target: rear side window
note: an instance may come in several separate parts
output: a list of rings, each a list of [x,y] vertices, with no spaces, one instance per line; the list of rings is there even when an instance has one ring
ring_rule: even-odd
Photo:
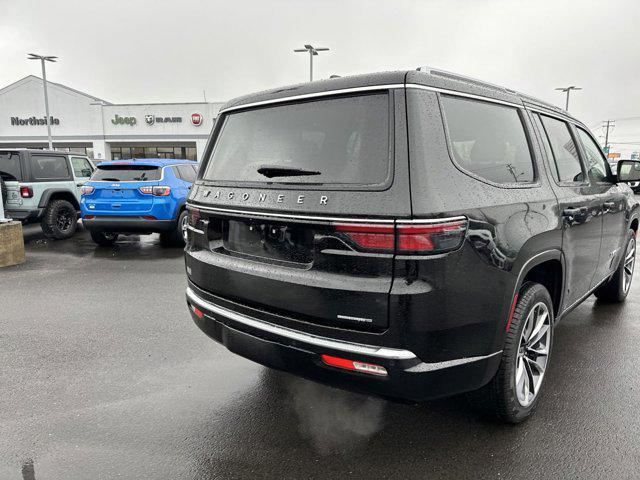
[[[464,170],[484,179],[500,184],[507,184],[533,182],[535,175],[530,150],[521,117],[516,108],[480,101],[443,95],[441,98],[453,156],[457,165]]]
[[[196,176],[195,170],[193,169],[191,165],[178,165],[176,168],[178,169],[180,177],[185,181],[192,183],[195,182]]]
[[[577,126],[578,135],[585,151],[587,170],[592,181],[599,182],[610,182],[611,176],[612,178],[610,168],[600,148],[587,132]]]
[[[300,184],[346,184],[375,185],[384,184],[390,176],[390,156],[389,131],[390,127],[389,96],[385,93],[333,98],[250,110],[225,115],[224,121],[203,176],[204,180],[266,183],[281,182]]]
[[[556,180],[563,182],[584,182],[584,176],[578,154],[577,148],[574,142],[567,124],[563,121],[542,115],[540,116],[550,145],[555,163],[555,173]]]
[[[37,180],[65,180],[70,179],[70,172],[66,157],[58,156],[32,155],[31,160],[32,175]]]
[[[0,177],[6,181],[18,181],[22,180],[22,175],[19,152],[0,152]]]
[[[97,169],[91,179],[93,181],[110,181],[115,182],[138,181],[156,181],[161,179],[161,169],[155,166],[139,165],[102,165],[97,167]]]

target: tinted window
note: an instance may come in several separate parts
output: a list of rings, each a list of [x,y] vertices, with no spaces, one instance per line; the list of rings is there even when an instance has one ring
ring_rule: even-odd
[[[16,152],[0,152],[0,175],[3,180],[9,181],[22,180],[22,175],[20,161],[20,155]]]
[[[34,178],[40,180],[45,180],[70,179],[70,173],[66,157],[36,155],[32,155],[31,162],[32,173]]]
[[[611,178],[611,174],[609,166],[600,148],[586,132],[580,128],[577,128],[578,134],[586,155],[585,161],[587,170],[592,181],[599,182],[608,182]]]
[[[100,165],[97,169],[91,179],[93,181],[111,181],[115,182],[130,181],[153,181],[161,179],[161,171],[160,167],[140,165]]]
[[[530,151],[521,119],[517,109],[500,105],[455,97],[443,96],[442,100],[454,158],[460,167],[481,177],[496,183],[510,183],[531,182],[534,178],[534,171]]]
[[[570,133],[568,126],[565,122],[549,117],[541,116],[542,122],[551,147],[556,168],[554,173],[557,180],[561,181],[580,182],[584,181],[583,174],[576,146]]]
[[[298,103],[227,114],[204,175],[207,180],[333,184],[383,184],[388,177],[390,166],[389,137],[389,102],[387,94],[372,94]],[[290,174],[295,168],[302,172],[320,172],[316,174],[296,175],[277,174],[277,169],[287,169]],[[265,171],[262,167],[271,167],[271,171]]]
[[[88,160],[82,157],[71,157],[71,161],[75,176],[78,177],[90,177],[93,170]]]
[[[195,181],[196,177],[194,170],[191,165],[178,165],[177,168],[180,174],[180,177],[184,180],[188,182],[192,183]]]

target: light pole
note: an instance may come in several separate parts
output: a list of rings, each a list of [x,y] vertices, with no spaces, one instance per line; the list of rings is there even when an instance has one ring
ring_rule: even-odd
[[[310,81],[313,81],[313,56],[317,56],[319,51],[329,51],[329,48],[323,47],[315,48],[311,45],[306,44],[303,49],[295,49],[294,52],[308,52],[310,60]]]
[[[45,62],[47,61],[51,62],[55,62],[58,57],[54,56],[44,56],[31,53],[27,55],[29,60],[41,60],[43,83],[46,115],[45,122],[47,126],[47,132],[49,149],[52,150],[53,148],[51,132],[49,106],[48,101],[47,84]]]
[[[570,91],[573,90],[582,90],[582,88],[580,87],[573,86],[570,86],[566,87],[561,87],[554,89],[559,91],[566,92],[566,103],[565,110],[568,111],[569,107],[569,101]]]

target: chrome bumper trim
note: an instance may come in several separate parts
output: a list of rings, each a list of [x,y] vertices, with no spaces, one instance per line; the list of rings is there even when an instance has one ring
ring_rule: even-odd
[[[198,296],[191,288],[187,288],[186,294],[188,299],[195,304],[202,307],[208,311],[221,316],[254,328],[270,333],[294,340],[320,347],[376,357],[392,360],[407,360],[416,358],[416,355],[410,351],[342,341],[305,333],[259,320],[210,303]]]

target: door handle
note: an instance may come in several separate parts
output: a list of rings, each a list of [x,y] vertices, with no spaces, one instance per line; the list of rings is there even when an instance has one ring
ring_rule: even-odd
[[[614,209],[616,205],[616,203],[614,202],[604,202],[603,207],[604,207],[604,211],[605,213],[610,211]]]
[[[568,217],[575,217],[575,216],[583,214],[587,212],[587,207],[570,207],[572,208],[567,208],[563,210],[563,216]]]

